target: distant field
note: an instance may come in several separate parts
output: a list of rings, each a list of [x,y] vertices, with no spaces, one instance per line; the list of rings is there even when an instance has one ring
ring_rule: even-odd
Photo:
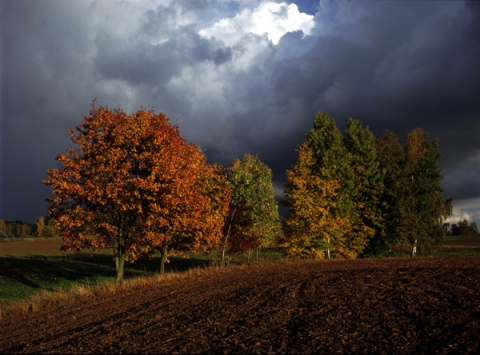
[[[62,243],[62,239],[58,236],[53,238],[28,238],[16,239],[0,240],[0,255],[22,255],[24,256],[29,255],[58,256],[64,256],[70,254],[74,254],[77,252],[67,252],[60,250]],[[112,252],[109,250],[100,250],[98,252],[108,254]]]
[[[53,238],[32,238],[10,239],[0,241],[0,255],[14,255],[18,256],[35,255],[51,256],[60,255],[64,256],[68,254],[64,251],[61,251],[62,239],[58,237]]]
[[[444,247],[448,248],[449,247],[453,247],[474,248],[480,248],[480,236],[450,236],[445,239]]]
[[[452,236],[446,238],[443,247],[438,250],[435,255],[438,256],[480,256],[480,236]]]

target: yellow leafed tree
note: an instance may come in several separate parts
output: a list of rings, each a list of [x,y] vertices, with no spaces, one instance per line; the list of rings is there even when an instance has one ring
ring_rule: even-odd
[[[288,183],[286,189],[289,205],[289,213],[284,223],[285,236],[283,242],[288,255],[295,257],[313,258],[329,256],[333,245],[337,245],[348,223],[347,219],[339,216],[336,212],[337,206],[337,197],[340,186],[339,182],[336,178],[326,179],[321,177],[322,173],[321,169],[315,173],[316,161],[312,150],[305,141],[299,148],[297,161],[291,170],[287,171]]]

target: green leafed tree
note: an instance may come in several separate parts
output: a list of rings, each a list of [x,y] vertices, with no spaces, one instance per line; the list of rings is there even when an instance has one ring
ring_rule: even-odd
[[[353,182],[351,186],[350,195],[354,205],[352,216],[352,228],[349,234],[350,248],[355,254],[369,253],[368,247],[373,243],[375,236],[381,237],[383,227],[383,220],[380,207],[380,198],[384,188],[383,181],[383,171],[378,160],[375,136],[367,126],[362,125],[360,121],[350,118],[347,122],[347,127],[345,139],[345,143],[349,154],[349,160],[351,165]]]
[[[443,199],[441,185],[442,175],[440,164],[440,156],[438,139],[430,141],[426,132],[422,129],[416,128],[408,133],[406,145],[406,157],[404,169],[405,202],[401,209],[402,217],[407,223],[405,227],[406,236],[412,247],[412,256],[417,252],[423,255],[430,255],[443,241],[443,220],[451,214],[451,201]]]
[[[271,169],[256,156],[246,153],[242,159],[235,159],[226,171],[228,184],[231,192],[231,199],[229,211],[224,230],[224,241],[222,251],[222,264],[224,264],[224,257],[229,245],[234,245],[237,251],[251,251],[252,249],[270,246],[281,232],[281,226],[279,213],[272,181],[273,176]]]
[[[401,212],[403,209],[402,205],[406,202],[408,195],[405,182],[404,166],[405,162],[405,150],[398,137],[394,132],[387,130],[383,134],[377,141],[377,150],[379,162],[384,174],[384,188],[380,198],[380,207],[384,222],[383,227],[383,233],[376,235],[369,245],[368,252],[373,255],[390,255],[392,247],[406,238],[406,223]]]

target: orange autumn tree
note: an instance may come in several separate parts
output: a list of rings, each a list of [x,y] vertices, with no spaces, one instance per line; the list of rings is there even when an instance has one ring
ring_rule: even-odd
[[[177,125],[171,125],[165,115],[143,109],[130,115],[119,109],[111,110],[106,107],[96,107],[94,102],[89,116],[84,117],[83,123],[70,130],[70,138],[77,147],[68,149],[66,153],[58,155],[56,159],[61,165],[57,168],[48,170],[48,178],[42,182],[52,187],[52,197],[48,198],[49,213],[60,227],[64,250],[81,250],[85,248],[112,247],[114,255],[117,285],[123,280],[125,261],[132,262],[144,254],[157,249],[165,255],[166,251],[173,248],[194,251],[202,246],[218,243],[228,202],[228,189],[215,176],[214,168],[206,164],[205,158],[199,148],[186,142],[180,135]]]
[[[217,167],[206,164],[206,159],[199,149],[192,145],[188,145],[184,149],[176,150],[177,154],[170,156],[174,158],[170,162],[165,161],[166,166],[162,169],[166,174],[165,178],[169,181],[170,193],[164,193],[161,197],[161,207],[157,214],[153,214],[148,222],[149,228],[146,234],[146,247],[160,252],[161,260],[160,273],[163,274],[168,255],[175,252],[188,252],[209,251],[220,243],[223,233],[224,220],[227,214],[230,200],[230,191],[226,183],[224,176]]]

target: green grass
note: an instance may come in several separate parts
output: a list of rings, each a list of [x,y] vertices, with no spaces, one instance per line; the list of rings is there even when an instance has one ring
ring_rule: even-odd
[[[112,257],[108,255],[80,253],[61,256],[47,256],[37,255],[15,256],[0,256],[0,307],[30,296],[42,290],[47,291],[62,290],[66,291],[75,285],[84,287],[104,284],[110,282],[114,279],[115,273]],[[132,265],[125,268],[125,279],[143,276],[151,276],[152,272],[146,270],[140,270]]]
[[[53,292],[66,293],[73,289],[92,289],[106,287],[114,282],[115,274],[114,260],[110,250],[71,252],[60,251],[61,239],[26,238],[22,240],[4,241],[0,242],[0,309],[38,295]],[[188,257],[170,256],[169,261],[165,266],[165,273],[180,273],[195,269],[220,266],[219,252],[210,254],[189,254]],[[131,264],[126,262],[124,273],[125,280],[130,280],[157,276],[160,269],[160,258],[158,254],[144,257]],[[229,264],[240,264],[256,261],[256,254],[249,259],[242,255],[228,257]],[[261,259],[279,259],[284,255],[277,250],[267,250],[261,253]]]
[[[108,253],[65,253],[59,256],[57,252],[46,252],[51,255],[29,254],[25,255],[19,251],[14,255],[0,255],[0,318],[28,313],[48,306],[57,305],[88,295],[115,290],[115,271],[113,257]],[[150,282],[159,277],[160,260],[158,256],[143,258],[132,264],[125,263],[123,287],[140,283]],[[210,262],[206,255],[196,259],[192,258],[188,259],[176,257],[171,257],[165,268],[167,275],[163,277],[179,276],[187,272],[199,272],[206,269]]]

